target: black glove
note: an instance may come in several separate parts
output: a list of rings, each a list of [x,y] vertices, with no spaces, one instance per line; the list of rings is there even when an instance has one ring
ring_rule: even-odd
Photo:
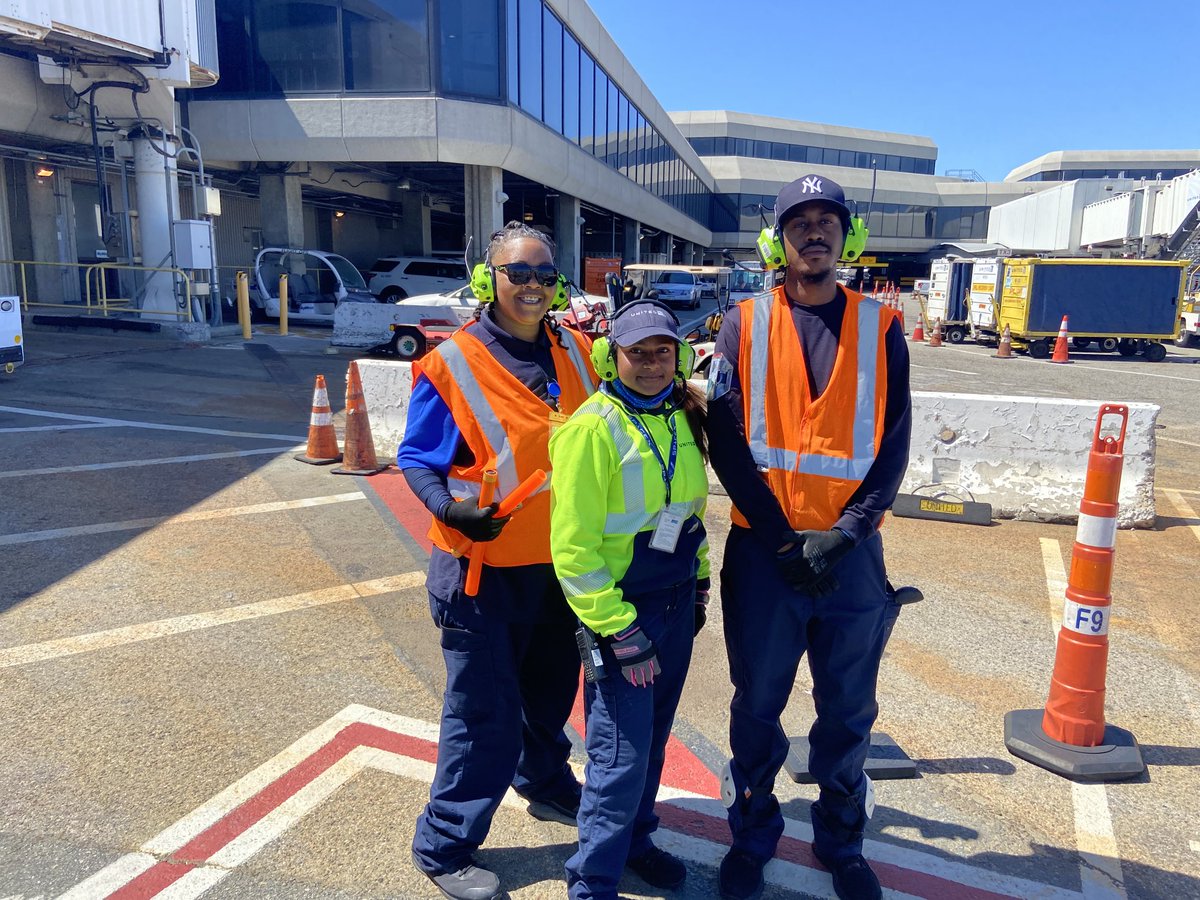
[[[497,538],[509,520],[509,516],[499,519],[493,517],[498,505],[493,504],[483,508],[478,507],[477,498],[468,498],[450,504],[443,514],[442,519],[445,524],[459,531],[473,542],[488,542]]]
[[[656,675],[661,674],[661,669],[653,643],[635,622],[624,630],[609,637],[610,646],[624,678],[635,687],[644,687],[652,684]]]
[[[831,571],[842,558],[853,549],[853,543],[849,537],[835,529],[825,531],[812,530],[792,533],[792,541],[794,546],[776,557],[782,575],[791,587],[819,598],[832,594],[838,587],[838,581]]]
[[[707,619],[707,607],[709,600],[709,590],[698,590],[696,593],[694,611],[694,636],[698,635],[706,623]]]

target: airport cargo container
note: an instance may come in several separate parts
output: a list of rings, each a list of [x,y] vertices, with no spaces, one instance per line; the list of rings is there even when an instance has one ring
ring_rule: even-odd
[[[977,341],[983,342],[996,340],[997,326],[1004,260],[996,258],[982,258],[974,260],[970,286],[969,322],[972,334]]]
[[[937,320],[941,321],[943,338],[953,343],[961,343],[969,333],[968,300],[971,284],[973,262],[969,260],[939,259],[931,263],[930,282],[926,317],[928,328]]]
[[[1161,341],[1174,339],[1180,318],[1186,263],[1181,261],[1074,259],[1006,259],[1004,269],[998,328],[1009,325],[1015,348],[1028,350],[1031,356],[1041,359],[1050,355],[1064,315],[1068,316],[1069,332],[1075,349],[1115,350],[1125,357],[1140,353],[1153,362],[1163,359],[1166,351]]]

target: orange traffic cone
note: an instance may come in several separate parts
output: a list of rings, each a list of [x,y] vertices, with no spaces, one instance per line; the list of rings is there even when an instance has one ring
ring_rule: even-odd
[[[916,322],[911,338],[911,342],[924,342],[925,340],[923,315],[923,311],[918,311]]]
[[[997,349],[997,353],[993,355],[995,358],[1008,359],[1015,358],[1013,353],[1012,346],[1010,326],[1005,323]]]
[[[295,456],[296,460],[315,465],[324,465],[340,462],[343,454],[339,451],[324,375],[316,375],[306,452]]]
[[[356,361],[351,361],[347,375],[345,436],[344,443],[344,465],[332,470],[334,474],[361,475],[374,475],[388,467],[379,463],[376,456],[366,408],[361,379]]]
[[[1068,316],[1064,315],[1060,326],[1060,330],[1055,343],[1052,357],[1050,361],[1054,363],[1066,363],[1070,362],[1068,355]]]
[[[930,347],[941,347],[943,344],[941,329],[941,322],[940,317],[935,319],[933,326],[932,333],[928,345]]]
[[[1104,722],[1104,702],[1111,600],[1111,586],[1124,441],[1128,420],[1127,406],[1103,403],[1096,422],[1073,553],[1049,696],[1044,710],[1016,710],[1005,716],[1005,742],[1011,753],[1062,775],[1084,781],[1111,781],[1134,777],[1146,770],[1134,735]],[[1099,437],[1105,415],[1121,416],[1119,436]]]

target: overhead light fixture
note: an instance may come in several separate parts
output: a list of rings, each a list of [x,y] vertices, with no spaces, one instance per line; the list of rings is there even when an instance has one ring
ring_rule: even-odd
[[[334,212],[335,218],[343,218],[345,214],[343,210],[338,210]]]
[[[534,218],[533,212],[528,211],[523,214],[523,220],[526,222],[532,222]]]
[[[52,177],[55,173],[54,169],[45,165],[39,165],[37,168],[35,173],[37,178],[47,178]]]

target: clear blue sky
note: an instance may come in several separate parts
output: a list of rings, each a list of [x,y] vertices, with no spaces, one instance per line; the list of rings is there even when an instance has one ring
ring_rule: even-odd
[[[668,111],[721,109],[925,136],[938,146],[937,175],[948,169],[975,169],[989,180],[1001,180],[1012,168],[1055,150],[1200,149],[1200,0],[1148,0],[1118,3],[1111,0],[1011,0],[1004,2],[909,0],[859,0],[850,3],[724,0],[587,0],[648,87]]]

